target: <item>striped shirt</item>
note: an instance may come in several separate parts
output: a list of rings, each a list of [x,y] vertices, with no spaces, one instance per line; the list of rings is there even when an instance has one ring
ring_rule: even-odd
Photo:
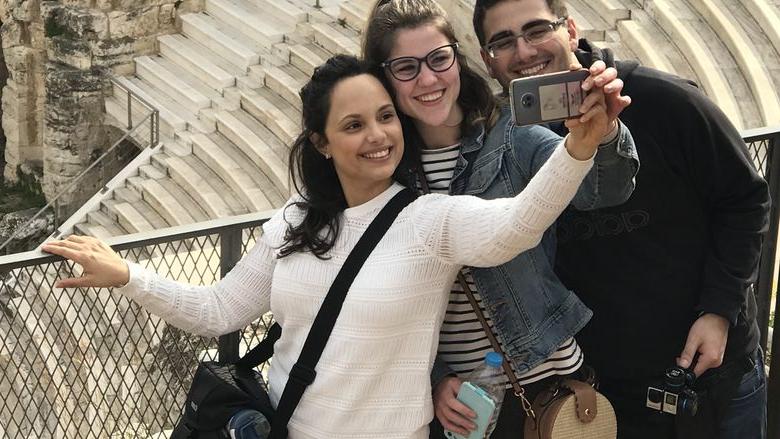
[[[444,321],[440,333],[438,355],[459,377],[464,377],[482,363],[485,355],[493,349],[460,283],[456,281],[452,287]],[[526,385],[554,375],[565,375],[575,372],[583,363],[583,353],[573,337],[566,341],[544,362],[521,376],[516,374],[521,385]],[[459,153],[460,144],[438,149],[423,149],[422,154],[422,165],[431,193],[449,193],[449,188]],[[489,312],[483,305],[469,268],[464,268],[463,272],[468,285],[486,318],[489,326],[493,327]],[[507,388],[511,387],[508,378],[506,384]]]

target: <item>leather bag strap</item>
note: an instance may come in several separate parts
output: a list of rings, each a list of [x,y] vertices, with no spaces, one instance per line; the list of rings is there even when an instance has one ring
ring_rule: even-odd
[[[337,319],[350,286],[366,260],[399,214],[416,196],[406,187],[394,196],[375,217],[348,256],[333,282],[313,323],[298,359],[290,371],[289,379],[282,393],[273,421],[270,439],[283,439],[287,437],[287,425],[306,388],[313,382],[316,376],[315,367],[319,360]]]
[[[586,383],[581,381],[569,379],[564,379],[561,385],[572,392],[575,398],[577,416],[582,423],[588,423],[594,420],[598,414],[597,405],[597,392],[593,387]]]

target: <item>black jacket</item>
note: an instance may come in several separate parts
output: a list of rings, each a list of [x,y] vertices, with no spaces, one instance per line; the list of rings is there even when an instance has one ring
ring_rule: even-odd
[[[594,317],[577,338],[586,352],[586,358],[604,378],[630,379],[656,376],[672,365],[684,346],[691,325],[701,313],[711,312],[724,316],[731,322],[725,362],[754,350],[758,342],[755,297],[748,293],[750,283],[755,280],[762,238],[768,227],[769,194],[766,182],[754,168],[742,138],[724,114],[692,82],[630,62],[617,61],[616,66],[624,85],[623,93],[634,101],[619,117],[633,134],[641,162],[632,199],[620,206],[584,212],[569,209],[558,222],[557,269],[561,278],[594,312]],[[583,39],[578,57],[585,66],[602,57],[611,64],[611,53],[593,48]]]

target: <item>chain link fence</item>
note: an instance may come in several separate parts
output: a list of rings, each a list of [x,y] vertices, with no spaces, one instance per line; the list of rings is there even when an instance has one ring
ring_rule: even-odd
[[[177,421],[198,360],[218,358],[218,339],[194,336],[168,325],[111,289],[56,289],[52,286],[58,278],[79,275],[73,263],[49,256],[27,253],[0,258],[0,438],[102,438],[166,437]],[[166,276],[199,285],[212,284],[252,246],[266,217],[256,214],[254,219],[219,225],[219,229],[204,223],[183,232],[171,228],[158,236],[146,236],[126,242],[112,243],[126,259],[136,261]],[[250,325],[237,338],[239,352],[260,341],[271,322],[268,315]]]

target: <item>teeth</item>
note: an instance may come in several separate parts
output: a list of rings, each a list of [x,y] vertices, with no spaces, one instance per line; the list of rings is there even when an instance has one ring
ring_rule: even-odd
[[[527,69],[524,69],[520,70],[521,75],[526,76],[534,75],[535,74],[541,71],[546,67],[548,63],[544,63]]]
[[[445,91],[441,90],[440,91],[424,95],[418,96],[417,99],[424,102],[428,102],[433,101],[440,98],[443,94],[444,92]]]
[[[390,151],[390,149],[388,148],[383,150],[371,153],[365,154],[363,154],[363,157],[371,159],[376,159],[383,158],[389,155]]]

